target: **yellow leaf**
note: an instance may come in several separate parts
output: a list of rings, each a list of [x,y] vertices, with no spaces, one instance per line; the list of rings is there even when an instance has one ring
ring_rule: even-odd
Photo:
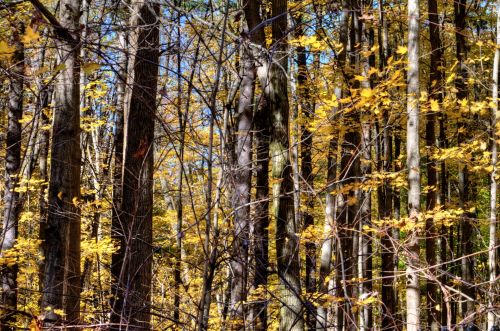
[[[358,305],[363,306],[375,303],[378,301],[376,297],[371,296],[367,298],[358,302]]]
[[[61,309],[54,309],[53,311],[56,315],[63,316],[65,315],[63,310]]]
[[[430,100],[431,110],[435,112],[439,111],[439,104],[437,100],[432,99]]]
[[[29,26],[26,30],[25,33],[22,38],[22,42],[26,44],[37,41],[40,37],[40,36],[33,28]]]
[[[58,193],[57,196],[59,200],[62,200],[63,198],[63,192],[62,191]]]
[[[402,55],[406,54],[407,52],[407,47],[402,46],[398,46],[396,53]]]
[[[363,89],[361,92],[361,96],[365,98],[370,98],[373,94],[373,90],[371,89]]]
[[[4,41],[0,41],[0,60],[5,59],[5,60],[9,60],[12,56],[15,50],[15,48],[10,46]]]

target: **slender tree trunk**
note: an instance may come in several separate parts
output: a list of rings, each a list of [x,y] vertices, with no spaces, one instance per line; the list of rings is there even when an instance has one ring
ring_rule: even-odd
[[[119,36],[119,40],[122,53],[120,61],[117,80],[117,104],[115,113],[114,154],[113,184],[111,237],[120,244],[120,249],[112,255],[111,272],[113,280],[111,288],[113,294],[115,295],[121,292],[119,280],[122,266],[121,261],[123,252],[121,251],[125,246],[125,239],[123,235],[123,226],[121,217],[122,213],[122,184],[123,162],[124,126],[124,112],[127,105],[127,95],[126,91],[128,67],[128,57],[126,51],[128,44],[128,34],[125,32]],[[115,310],[116,299],[114,296],[111,301],[111,308]]]
[[[79,52],[79,24],[81,0],[62,0],[60,6],[59,21],[63,28],[71,33],[68,37],[56,41],[58,63],[65,66],[59,73],[55,85],[54,116],[51,155],[51,170],[48,197],[48,217],[44,233],[45,243],[45,258],[44,291],[42,295],[42,307],[46,312],[45,321],[49,325],[61,319],[54,313],[55,309],[64,309],[68,324],[74,324],[79,322],[80,288],[80,214],[78,206],[78,201],[80,197],[80,164],[81,160],[80,139],[80,111],[79,107],[80,89],[79,81],[80,75],[80,66],[78,62]]]
[[[159,53],[159,39],[158,18],[160,5],[149,1],[138,1],[132,3],[131,25],[133,29],[130,45],[134,52],[130,61],[130,78],[131,90],[125,117],[124,135],[125,139],[122,179],[122,198],[120,210],[120,227],[118,235],[121,239],[122,245],[113,260],[113,265],[119,265],[120,273],[115,279],[117,292],[111,317],[112,329],[123,329],[115,323],[123,324],[127,328],[150,328],[152,253],[153,164],[154,121],[155,117]]]
[[[395,245],[391,227],[387,227],[381,239],[382,279],[382,329],[393,330],[397,329],[396,320],[396,311],[395,276],[394,272],[395,264],[395,254],[394,249]],[[379,202],[380,215],[382,219],[390,219],[394,216],[392,212],[393,197],[393,193],[388,180],[385,180],[383,185],[379,190],[378,198]],[[392,140],[388,118],[388,114],[385,113],[383,123],[383,135],[382,139],[383,153],[384,157],[382,167],[384,173],[390,172],[392,160]]]
[[[341,150],[339,179],[342,183],[341,185],[348,187],[346,192],[338,196],[337,210],[338,208],[337,222],[338,232],[336,264],[337,275],[336,283],[337,291],[336,295],[344,299],[337,305],[337,329],[342,330],[352,330],[356,328],[356,320],[352,309],[353,299],[357,294],[357,285],[349,281],[357,276],[357,261],[358,249],[357,234],[359,204],[358,190],[353,186],[360,174],[360,158],[361,136],[360,118],[358,113],[345,115],[342,124],[346,129],[344,136],[338,139],[342,139]],[[358,62],[357,51],[359,51],[360,43],[359,9],[356,1],[344,1],[340,27],[340,41],[347,51],[339,60],[339,66],[342,71],[344,81],[349,81],[352,77],[353,73]],[[350,67],[346,66],[348,54]]]
[[[372,289],[372,245],[371,234],[367,235],[363,234],[363,227],[367,226],[371,227],[371,211],[372,207],[371,198],[371,190],[365,191],[361,189],[359,193],[360,213],[359,231],[358,266],[358,277],[365,280],[359,282],[358,298],[361,298],[369,294]],[[361,143],[361,160],[360,169],[363,179],[369,177],[372,172],[372,127],[370,118],[365,115],[361,115],[361,128],[362,132]],[[361,88],[370,90],[373,86],[369,73],[374,61],[371,57],[366,58],[361,56],[360,63],[361,75],[365,78],[361,83]],[[370,330],[372,327],[371,314],[371,305],[366,305],[359,311],[359,326],[361,330]],[[373,41],[370,35],[370,30],[365,24],[360,27],[361,37],[361,47],[363,52],[368,52],[373,46]],[[361,16],[364,13],[360,12]]]
[[[348,281],[357,276],[356,270],[357,264],[357,256],[358,252],[354,243],[357,231],[356,224],[357,215],[359,210],[358,207],[357,195],[354,188],[350,188],[348,192],[343,197],[343,202],[339,209],[338,221],[340,242],[339,257],[340,268],[338,272],[340,273],[340,296],[343,297],[344,301],[340,308],[343,312],[344,318],[339,313],[339,324],[347,330],[353,330],[356,326],[354,315],[352,311],[352,298],[354,297],[356,285]],[[342,145],[341,167],[343,183],[346,185],[353,184],[360,173],[360,165],[359,150],[361,139],[359,131],[359,126],[355,125],[355,121],[352,118],[349,122],[343,124],[349,127],[348,131],[345,135]]]
[[[270,120],[268,104],[265,95],[260,95],[258,106],[255,116],[255,126],[254,141],[256,152],[256,159],[255,163],[256,169],[255,217],[254,224],[254,251],[255,267],[254,286],[256,289],[261,288],[267,291],[267,284],[269,260],[268,248],[269,236],[268,230],[269,224],[269,151],[270,131],[269,124]],[[260,331],[267,330],[267,301],[264,293],[254,305],[254,310],[255,330]]]
[[[234,220],[234,236],[231,266],[233,274],[231,288],[231,310],[232,330],[244,329],[246,310],[244,304],[247,296],[248,260],[249,238],[250,208],[252,140],[251,131],[252,124],[255,80],[256,75],[255,63],[251,56],[250,46],[245,42],[241,47],[242,80],[240,86],[240,93],[236,117],[235,148],[235,160],[233,198]],[[244,27],[244,34],[248,35],[248,28]]]
[[[456,49],[457,63],[457,77],[455,81],[457,92],[456,96],[458,100],[464,100],[468,99],[468,88],[466,84],[468,76],[465,62],[467,54],[466,30],[467,4],[467,0],[461,0],[454,2]],[[473,251],[473,218],[471,213],[467,212],[462,217],[460,227],[462,238],[460,242],[462,256],[470,255]],[[462,285],[462,290],[464,294],[471,298],[475,298],[475,292],[474,287],[467,285],[472,282],[473,274],[473,258],[469,257],[461,259],[461,266],[462,278],[464,282]],[[467,166],[460,164],[458,169],[460,200],[460,207],[464,210],[468,208],[469,191],[468,172]],[[461,307],[463,316],[464,317],[474,311],[474,302],[470,300],[464,300]],[[465,123],[460,120],[457,140],[458,146],[465,141],[465,136],[462,132],[465,127]]]
[[[8,117],[6,144],[5,167],[4,215],[2,224],[1,249],[1,254],[5,259],[5,254],[14,247],[18,234],[18,222],[21,209],[19,193],[15,191],[17,185],[19,180],[21,161],[22,127],[20,121],[22,117],[23,109],[24,61],[24,47],[20,37],[24,30],[22,27],[20,32],[14,32],[14,44],[15,50],[11,60],[13,64],[10,71],[9,88]],[[18,267],[17,263],[9,263],[2,266],[1,272],[2,288],[2,304],[6,310],[2,312],[1,325],[1,330],[15,330],[9,324],[15,322],[15,311],[17,308],[17,296],[18,292],[17,283],[17,279]]]
[[[447,200],[448,196],[447,192],[448,184],[448,174],[445,161],[440,161],[439,188],[439,192],[440,205],[445,209],[448,203]],[[447,238],[448,227],[443,224],[442,223],[440,231],[440,259],[442,263],[447,262],[447,256],[452,257],[453,254],[447,254],[449,249]],[[439,119],[439,148],[446,148],[447,145],[445,127],[445,118],[444,114],[440,114]],[[448,325],[451,330],[450,320],[447,315],[452,312],[447,309],[451,308],[451,304],[445,300],[445,296],[441,292],[442,306],[447,308],[441,310],[441,321],[442,325]],[[441,284],[446,284],[448,278],[446,274],[451,270],[449,263],[443,267],[446,273],[443,272],[438,279]]]
[[[372,279],[371,275],[372,271],[372,262],[371,258],[372,252],[372,248],[371,234],[367,235],[363,235],[363,226],[371,226],[371,191],[362,191],[360,194],[360,214],[361,220],[358,227],[359,229],[358,277],[364,280],[360,281],[358,297],[362,298],[370,293],[372,288]],[[363,177],[368,177],[371,173],[371,124],[367,121],[363,121],[362,128],[362,159],[361,172]],[[371,316],[371,309],[370,305],[366,305],[359,311],[360,330],[369,330],[372,328],[370,314]]]
[[[396,283],[397,262],[396,251],[397,234],[399,230],[392,227],[386,227],[386,230],[381,239],[382,285],[382,315],[381,328],[387,330],[398,330],[398,325]],[[391,172],[393,164],[397,164],[392,161],[399,157],[400,143],[400,139],[392,129],[392,125],[389,121],[389,115],[387,111],[383,114],[382,142],[384,159],[381,165],[383,172],[387,173]],[[399,197],[400,193],[398,189],[390,185],[389,180],[384,180],[384,183],[378,192],[380,216],[385,219],[399,219],[400,199]],[[385,69],[388,59],[392,53],[389,44],[389,36],[387,20],[385,18],[384,2],[382,2],[379,8],[379,13],[381,22],[379,31],[380,59],[379,65],[381,69]],[[393,159],[393,135],[395,147]],[[400,170],[397,165],[394,170],[396,172]]]
[[[419,140],[419,40],[419,0],[410,0],[408,3],[408,17],[409,21],[408,36],[407,103],[407,149],[408,189],[408,205],[409,221],[415,224],[419,221],[420,211],[420,163]],[[420,297],[419,278],[416,270],[419,265],[419,246],[418,231],[415,229],[408,234],[407,253],[406,286],[407,314],[407,331],[416,331],[420,329]]]
[[[399,250],[394,247],[393,250],[393,281],[392,279],[393,289],[392,293],[393,297],[392,301],[394,304],[394,318],[393,322],[397,330],[403,330],[403,321],[404,317],[402,311],[397,309],[399,299],[396,276],[399,270],[399,262],[400,254]],[[402,129],[398,126],[393,132],[394,144],[394,172],[398,172],[402,171],[402,167],[401,163],[397,161],[401,153],[401,146],[402,142],[400,133]],[[400,221],[401,217],[401,190],[396,187],[392,187],[393,204],[393,209],[394,211],[393,216],[395,220]],[[392,228],[392,234],[393,240],[397,246],[400,244],[400,228]]]
[[[176,261],[174,272],[174,279],[175,283],[174,292],[174,320],[180,323],[180,311],[181,297],[180,292],[182,281],[182,274],[183,244],[183,189],[184,167],[185,136],[189,110],[190,101],[192,86],[192,78],[194,71],[192,71],[187,95],[187,106],[184,115],[182,111],[182,74],[181,41],[181,16],[178,11],[176,20],[177,22],[177,46],[178,50],[177,55],[177,113],[179,125],[180,135],[178,156],[179,160],[177,194],[175,206],[176,210]],[[198,51],[197,46],[195,61],[197,61]],[[177,1],[177,6],[181,5],[181,1]]]
[[[337,198],[331,193],[335,187],[334,183],[337,175],[337,141],[332,138],[329,143],[328,156],[327,179],[327,192],[325,198],[325,219],[323,229],[323,240],[320,251],[320,269],[318,283],[318,291],[322,294],[326,296],[329,290],[329,278],[332,272],[331,268],[334,243],[333,232],[335,228],[336,206],[335,199]],[[319,305],[317,313],[317,318],[316,329],[322,331],[327,330],[328,324],[328,306]],[[338,89],[338,94],[341,95],[341,88]]]
[[[268,228],[270,223],[269,214],[269,148],[271,132],[269,123],[271,119],[270,114],[269,102],[264,92],[256,100],[256,109],[254,119],[255,128],[253,137],[256,154],[255,166],[256,170],[255,215],[253,223],[254,237],[254,246],[253,251],[255,260],[253,285],[255,289],[262,289],[262,294],[253,307],[254,327],[256,331],[267,330],[267,301],[265,291],[267,290],[268,278],[269,256],[269,233]],[[260,46],[264,45],[264,32],[263,28],[256,28],[262,21],[260,14],[260,1],[246,1],[244,8],[245,17],[250,35],[250,40],[254,43]],[[253,48],[254,62],[260,51]]]
[[[443,81],[443,74],[441,69],[443,66],[442,51],[442,47],[438,14],[438,6],[436,0],[428,0],[428,8],[429,28],[431,48],[431,67],[436,69],[430,71],[430,97],[432,102],[436,102],[441,108],[442,98],[441,86]],[[435,126],[437,119],[437,111],[432,109],[427,117],[426,128],[426,142],[428,153],[427,158],[427,185],[429,188],[427,195],[426,205],[427,211],[432,212],[437,206],[439,197],[438,168],[438,163],[431,161],[433,151],[438,147],[436,137],[436,131]],[[438,331],[441,325],[441,314],[437,308],[441,303],[440,295],[436,281],[437,269],[433,268],[427,271],[433,275],[432,279],[427,279],[427,310],[428,314],[427,323],[429,327],[432,331]],[[436,265],[439,254],[436,243],[439,232],[432,218],[426,218],[426,256],[427,264],[430,268]]]
[[[488,306],[487,329],[492,331],[496,321],[496,317],[494,309],[496,297],[495,297],[498,292],[498,284],[496,284],[496,266],[497,262],[496,249],[497,223],[497,197],[498,183],[497,174],[498,170],[497,166],[498,158],[498,141],[500,138],[498,134],[498,124],[500,115],[498,107],[498,91],[500,59],[500,1],[497,1],[496,42],[496,46],[493,66],[492,89],[492,97],[493,103],[492,112],[491,135],[492,140],[491,153],[491,161],[493,169],[491,174],[490,195],[490,213],[489,236],[489,252],[488,256],[489,276],[490,285],[488,299]]]
[[[47,201],[45,197],[48,179],[47,163],[49,147],[50,131],[47,127],[49,126],[49,119],[46,112],[46,109],[51,102],[52,96],[52,85],[44,85],[43,77],[39,77],[36,81],[38,92],[36,107],[40,117],[39,122],[40,131],[38,135],[37,143],[39,151],[38,162],[39,175],[42,182],[38,196],[40,218],[38,239],[41,241],[39,248],[39,253],[43,256],[45,241],[44,237],[47,218]],[[40,293],[43,289],[45,263],[43,259],[38,264],[39,287]],[[40,51],[36,64],[36,70],[38,70],[44,66],[45,62],[46,49],[47,45],[45,44]],[[44,29],[43,36],[47,36],[48,32],[48,29]]]
[[[297,94],[299,98],[298,102],[299,110],[303,116],[305,122],[301,126],[301,130],[300,143],[301,147],[300,151],[301,161],[301,178],[304,182],[302,188],[299,192],[305,192],[305,199],[304,201],[305,209],[302,215],[303,223],[303,229],[314,226],[314,219],[313,215],[314,205],[314,179],[312,163],[313,133],[308,129],[308,125],[314,117],[314,105],[311,101],[311,88],[307,65],[307,51],[303,45],[296,48],[297,56]],[[306,243],[305,262],[305,282],[306,292],[310,295],[316,292],[316,245],[314,241],[310,241]],[[313,305],[309,301],[306,310],[308,330],[315,330],[316,324],[316,313]],[[296,20],[297,29],[295,35],[297,39],[304,35],[302,14]]]
[[[48,86],[43,86],[39,93],[39,111],[41,112],[40,117],[40,125],[43,129],[39,136],[38,141],[39,148],[40,150],[38,160],[38,164],[40,179],[43,180],[43,184],[41,185],[38,199],[39,201],[40,220],[39,231],[39,239],[41,240],[40,249],[43,255],[45,244],[45,230],[47,222],[48,204],[45,194],[46,193],[48,178],[49,180],[47,167],[48,159],[50,132],[46,127],[50,124],[49,118],[44,110],[50,104],[52,97],[52,87]],[[45,262],[43,259],[39,264],[39,283],[40,291],[42,291],[44,282]]]

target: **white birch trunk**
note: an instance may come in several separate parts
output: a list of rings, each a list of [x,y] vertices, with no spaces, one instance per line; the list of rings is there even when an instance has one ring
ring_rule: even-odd
[[[408,207],[410,222],[418,222],[420,210],[420,175],[419,168],[420,164],[419,141],[419,49],[419,0],[409,0],[408,5],[408,18],[409,22],[408,43],[407,98],[407,157],[408,179],[409,188],[408,191]],[[419,281],[417,273],[417,268],[419,260],[419,247],[418,230],[413,230],[408,234],[406,279],[407,287],[407,331],[417,331],[420,327],[420,300]]]

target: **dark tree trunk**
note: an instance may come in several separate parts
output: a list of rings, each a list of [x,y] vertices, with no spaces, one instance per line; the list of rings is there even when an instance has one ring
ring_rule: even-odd
[[[436,0],[428,0],[428,10],[431,50],[430,60],[431,68],[435,68],[435,70],[431,70],[430,75],[431,89],[429,94],[432,100],[436,101],[440,108],[442,101],[442,96],[441,87],[443,80],[443,73],[441,69],[443,67],[442,52],[442,47],[438,14],[438,6]],[[433,151],[438,147],[437,143],[435,126],[437,119],[437,112],[431,111],[428,115],[426,125],[426,144],[428,148],[427,163],[427,186],[430,188],[427,194],[426,209],[431,212],[436,208],[439,196],[438,177],[438,163],[431,161]],[[427,309],[428,313],[427,324],[432,331],[438,331],[441,325],[441,316],[439,310],[435,309],[441,304],[440,294],[438,290],[438,285],[434,279],[427,279]],[[426,219],[426,258],[428,266],[433,266],[437,264],[438,252],[436,242],[438,232],[433,219]],[[428,271],[433,275],[437,274],[436,269],[433,268]]]
[[[308,126],[314,117],[314,105],[311,101],[311,88],[307,65],[307,51],[303,45],[296,48],[297,58],[297,88],[301,113],[304,117],[304,124],[301,125],[301,135],[300,139],[301,149],[301,178],[304,182],[302,186],[301,192],[305,192],[305,209],[302,215],[303,223],[303,229],[314,226],[314,219],[313,215],[314,203],[314,177],[312,171],[313,167],[312,162],[313,135]],[[306,292],[309,296],[316,292],[316,244],[312,241],[308,241],[305,245],[306,252],[305,253],[305,284]],[[316,326],[316,310],[313,304],[308,302],[306,309],[306,319],[309,330],[315,330]],[[296,19],[296,38],[304,37],[303,21],[302,14]]]
[[[467,37],[466,25],[467,13],[467,0],[459,0],[454,3],[455,27],[456,31],[455,35],[456,41],[457,73],[455,82],[455,86],[457,90],[456,96],[458,100],[468,99],[468,88],[467,83],[468,75],[465,61],[466,61],[468,48],[466,39]],[[462,286],[462,292],[473,300],[464,300],[462,304],[462,311],[463,317],[474,312],[475,288],[468,285],[472,283],[473,277],[473,257],[468,257],[461,260]],[[466,256],[473,253],[474,232],[472,223],[474,216],[467,212],[462,217],[460,227],[462,239],[460,242],[461,248],[461,256]],[[468,171],[467,166],[460,164],[458,173],[459,181],[459,191],[460,207],[465,210],[468,209],[469,192]],[[457,143],[459,146],[464,142],[466,138],[461,129],[466,129],[466,124],[463,120],[458,123],[459,128]]]
[[[340,246],[338,251],[339,275],[338,283],[339,289],[339,296],[345,300],[340,304],[338,318],[339,328],[345,328],[345,330],[354,330],[358,324],[353,309],[353,298],[357,296],[357,284],[348,281],[357,277],[358,245],[357,237],[359,222],[359,193],[355,184],[360,176],[361,130],[359,113],[352,113],[344,117],[343,125],[347,128],[342,141],[339,178],[343,186],[348,188],[341,196],[341,202],[338,206],[339,212],[337,220],[339,228],[338,233]],[[349,81],[359,61],[357,54],[360,50],[361,34],[358,5],[355,0],[344,4],[349,11],[350,21],[348,52],[349,66],[345,79]],[[358,88],[360,84],[356,82],[353,88]],[[347,34],[341,38],[347,38]]]
[[[395,256],[394,249],[395,245],[392,233],[392,227],[387,227],[381,239],[381,252],[382,264],[381,268],[382,278],[382,329],[396,330],[396,314],[395,276],[394,272],[395,264]],[[384,172],[390,172],[392,161],[392,138],[387,114],[384,113],[382,147],[383,145],[383,154],[384,158],[382,168]],[[392,215],[393,193],[389,183],[386,179],[383,186],[378,191],[380,215],[381,219],[391,219]]]
[[[343,197],[343,202],[339,207],[338,223],[340,244],[339,255],[340,290],[341,296],[345,300],[339,309],[343,311],[344,318],[339,317],[339,323],[348,330],[355,329],[356,322],[352,310],[352,300],[355,290],[353,284],[346,281],[356,277],[357,257],[358,251],[354,252],[354,248],[353,241],[355,237],[357,213],[358,209],[356,193],[354,189],[350,189]],[[343,124],[350,127],[350,131],[346,133],[342,144],[341,167],[341,179],[344,185],[354,184],[360,173],[359,147],[361,142],[361,138],[359,132],[359,127],[354,124],[355,122],[351,120],[349,124]]]
[[[256,180],[254,234],[255,239],[254,250],[255,266],[254,287],[266,289],[267,284],[269,260],[268,249],[269,235],[268,231],[269,223],[269,147],[270,135],[269,124],[270,120],[268,104],[264,95],[260,95],[258,107],[255,117],[255,126],[254,141],[256,152]],[[255,331],[267,330],[267,303],[264,294],[254,306]]]
[[[382,314],[381,327],[385,330],[396,330],[396,310],[395,277],[394,273],[395,265],[395,257],[392,227],[386,227],[385,233],[381,237],[381,260],[382,288]],[[381,152],[383,159],[379,167],[382,172],[387,173],[391,172],[393,154],[392,147],[393,140],[391,126],[389,122],[389,115],[387,111],[383,113],[382,128],[382,139],[380,140]],[[379,218],[384,219],[391,219],[393,216],[393,202],[396,198],[388,179],[384,181],[383,185],[377,189],[378,202],[379,206]],[[387,59],[391,53],[389,47],[387,23],[385,19],[384,3],[380,3],[379,12],[381,19],[379,34],[380,56],[380,67],[383,71],[387,63]]]
[[[111,329],[150,329],[152,262],[153,257],[152,238],[153,175],[153,148],[159,53],[159,40],[158,17],[160,9],[159,4],[150,1],[142,2],[136,1],[132,4],[131,25],[133,29],[130,45],[135,51],[130,61],[130,82],[131,87],[130,98],[125,115],[123,169],[122,176],[122,198],[119,216],[120,224],[117,235],[120,239],[121,245],[119,251],[113,257],[114,270],[120,270],[119,274],[114,274],[116,297],[111,318],[111,323],[120,323],[120,327],[113,325]]]

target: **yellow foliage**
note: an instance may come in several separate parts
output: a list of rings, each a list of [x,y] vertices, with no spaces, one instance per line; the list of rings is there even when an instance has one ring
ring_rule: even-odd
[[[25,44],[27,44],[38,41],[40,37],[39,33],[36,31],[30,26],[28,26],[22,38],[22,42]]]
[[[7,42],[3,41],[0,41],[0,60],[10,60],[14,53],[15,49],[15,48],[8,45]]]

